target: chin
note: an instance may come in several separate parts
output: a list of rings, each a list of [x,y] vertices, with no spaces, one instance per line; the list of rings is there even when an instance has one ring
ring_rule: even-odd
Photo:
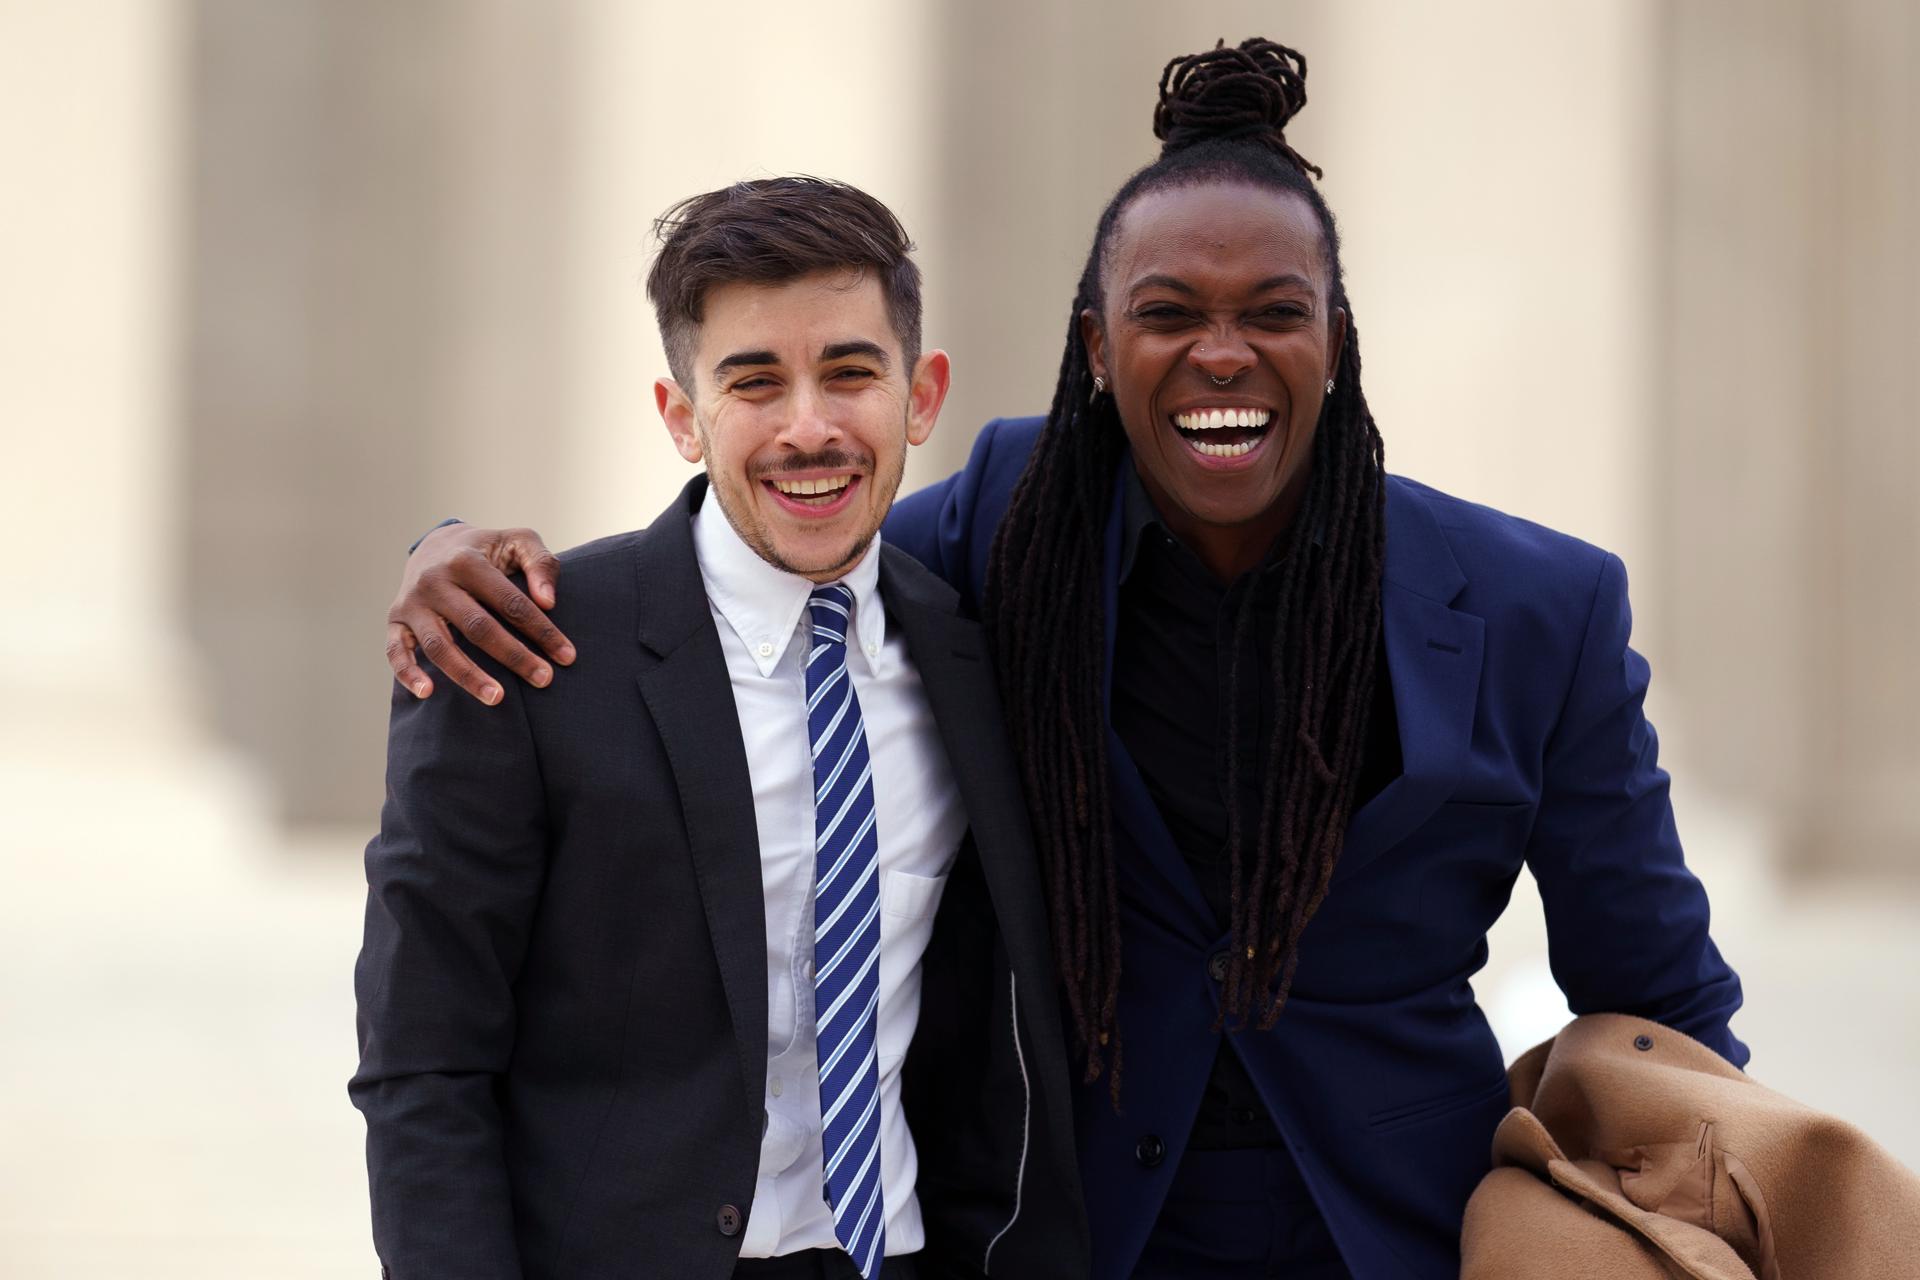
[[[872,534],[862,538],[845,537],[826,545],[810,539],[803,542],[784,542],[776,540],[774,548],[777,563],[786,571],[806,576],[849,569],[858,561],[872,541]]]

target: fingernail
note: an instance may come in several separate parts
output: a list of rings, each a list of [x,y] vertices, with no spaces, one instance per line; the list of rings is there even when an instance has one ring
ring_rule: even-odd
[[[549,684],[552,678],[551,670],[543,667],[535,670],[531,677],[531,683],[537,687],[544,688]]]
[[[420,681],[411,686],[412,692],[419,698],[426,698],[430,692],[430,685],[424,681]]]
[[[498,686],[489,685],[482,689],[482,700],[488,705],[497,705],[502,697],[502,691]]]
[[[558,661],[565,663],[571,663],[576,658],[576,650],[569,644],[561,647],[555,655]]]

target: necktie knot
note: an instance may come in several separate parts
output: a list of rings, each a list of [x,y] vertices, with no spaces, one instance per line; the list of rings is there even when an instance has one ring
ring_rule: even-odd
[[[816,643],[829,643],[842,646],[846,643],[855,598],[851,589],[839,582],[815,588],[810,594],[808,604],[811,625]]]

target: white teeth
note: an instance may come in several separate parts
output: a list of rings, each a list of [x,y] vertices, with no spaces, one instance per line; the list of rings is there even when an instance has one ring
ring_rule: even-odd
[[[822,479],[800,480],[774,480],[773,484],[781,493],[793,496],[810,496],[837,492],[845,487],[850,481],[849,477],[842,476]]]
[[[1174,415],[1174,422],[1178,427],[1188,430],[1210,430],[1231,427],[1259,427],[1267,425],[1271,418],[1269,410],[1254,408],[1237,408],[1233,409],[1205,409]]]
[[[1188,440],[1189,446],[1198,452],[1208,456],[1227,458],[1243,456],[1253,451],[1261,443],[1257,439],[1231,444],[1221,444]]]

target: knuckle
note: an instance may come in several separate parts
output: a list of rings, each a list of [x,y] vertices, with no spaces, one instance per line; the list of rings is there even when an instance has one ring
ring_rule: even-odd
[[[495,627],[492,617],[484,610],[473,610],[463,615],[458,628],[471,639],[478,641],[482,637],[490,635]]]
[[[500,606],[500,614],[508,621],[517,625],[530,621],[534,611],[532,604],[523,594],[516,592],[506,597]]]
[[[442,665],[447,655],[453,648],[449,640],[443,635],[433,632],[420,641],[420,650],[426,657],[437,665]]]

